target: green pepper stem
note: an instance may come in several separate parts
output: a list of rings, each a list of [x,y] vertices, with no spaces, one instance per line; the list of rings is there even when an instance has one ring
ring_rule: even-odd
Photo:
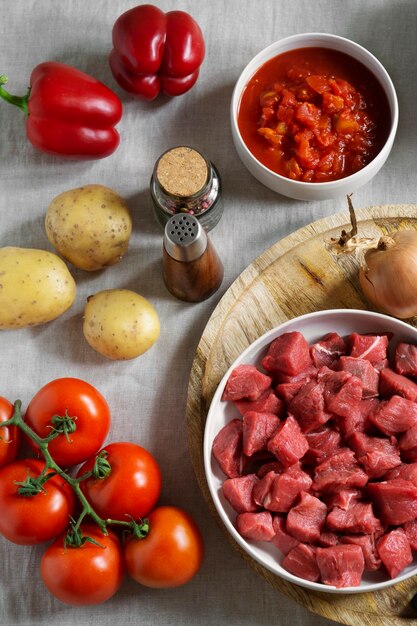
[[[9,103],[16,106],[21,110],[27,115],[29,115],[28,104],[30,93],[30,88],[25,96],[16,96],[11,94],[4,89],[3,85],[7,84],[8,80],[8,77],[4,75],[0,75],[0,97]]]

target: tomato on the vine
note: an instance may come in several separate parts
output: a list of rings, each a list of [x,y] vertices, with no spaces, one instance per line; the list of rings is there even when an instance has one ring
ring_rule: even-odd
[[[101,603],[112,597],[119,588],[123,579],[124,569],[122,552],[119,540],[115,533],[109,530],[106,536],[94,523],[83,523],[81,528],[83,536],[93,539],[96,543],[86,541],[81,545],[72,547],[65,543],[66,533],[62,533],[45,551],[41,558],[40,567],[41,576],[46,587],[54,596],[66,604],[75,605],[92,605]]]
[[[19,451],[22,438],[20,429],[16,426],[11,426],[1,427],[2,424],[10,419],[13,415],[13,406],[5,397],[0,397],[0,467],[2,467],[15,459]]]
[[[149,531],[145,538],[140,539],[132,536],[126,542],[124,547],[125,563],[129,575],[139,583],[152,588],[163,588],[176,587],[187,583],[198,571],[202,563],[204,551],[203,539],[197,526],[188,513],[176,507],[162,506],[155,509],[148,515]]]
[[[0,533],[12,542],[23,545],[30,545],[44,542],[52,539],[67,527],[75,508],[75,497],[72,489],[66,481],[55,474],[43,483],[40,491],[34,495],[20,495],[21,483],[27,482],[27,478],[38,478],[45,467],[45,463],[36,459],[25,459],[12,462],[0,469]]]
[[[62,433],[50,442],[48,448],[55,462],[62,467],[66,467],[84,462],[97,452],[104,442],[110,427],[110,409],[105,399],[98,390],[85,381],[75,378],[66,377],[53,380],[41,388],[32,399],[27,408],[24,418],[26,423],[42,438],[48,437],[54,429],[60,428],[67,418],[72,418],[75,429],[72,433],[71,427],[67,433]],[[29,444],[36,453],[39,447],[29,439]]]
[[[105,519],[109,518],[117,520],[127,521],[129,516],[136,520],[145,516],[155,505],[160,495],[161,489],[161,470],[156,460],[149,451],[138,445],[130,442],[115,442],[104,447],[111,470],[109,474],[103,478],[88,477],[80,482],[81,489],[98,515]],[[77,476],[79,477],[93,468],[95,459],[90,459],[79,470]]]

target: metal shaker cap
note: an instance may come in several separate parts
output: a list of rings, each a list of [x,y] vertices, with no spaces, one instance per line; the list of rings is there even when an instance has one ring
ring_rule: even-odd
[[[193,261],[200,257],[205,251],[207,246],[207,235],[196,217],[188,214],[176,214],[170,218],[165,226],[164,239],[164,247],[169,256],[178,261],[185,262]]]

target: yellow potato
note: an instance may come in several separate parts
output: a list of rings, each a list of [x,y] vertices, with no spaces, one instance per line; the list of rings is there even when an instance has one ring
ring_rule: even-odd
[[[53,199],[47,210],[45,218],[45,231],[50,242],[62,256],[78,268],[89,271],[95,271],[115,264],[120,261],[127,251],[132,229],[132,221],[129,208],[124,199],[109,188],[101,185],[92,184],[64,192]]]
[[[109,359],[124,360],[135,358],[147,351],[158,339],[160,332],[160,324],[158,316],[152,304],[142,296],[130,290],[124,289],[108,289],[89,297],[85,308],[83,328],[84,336],[92,348]]]
[[[0,251],[0,329],[11,329],[42,324],[51,321],[66,311],[73,303],[76,291],[75,282],[66,265],[57,255],[44,250],[14,247],[2,247]]]

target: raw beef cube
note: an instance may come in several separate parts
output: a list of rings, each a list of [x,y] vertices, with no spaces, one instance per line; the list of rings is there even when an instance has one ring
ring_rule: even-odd
[[[261,362],[264,369],[271,372],[285,374],[292,376],[299,374],[313,364],[310,356],[309,345],[303,335],[297,331],[285,333],[274,340],[270,345],[267,353]]]
[[[378,409],[369,415],[369,419],[380,431],[389,436],[404,432],[409,429],[417,423],[417,403],[411,401],[400,396],[394,395],[388,400],[380,402]]]
[[[257,503],[262,505],[265,508],[274,512],[284,513],[288,512],[295,502],[302,491],[307,491],[311,488],[312,480],[310,476],[296,465],[285,470],[282,474],[275,475],[269,485],[269,490],[263,494],[259,495],[257,487],[254,492],[254,497]],[[261,481],[265,481],[266,477],[270,480],[268,473]],[[266,486],[267,480],[264,485]]]
[[[401,451],[403,459],[409,462],[413,462],[417,461],[417,423],[404,433],[401,436],[399,440],[399,447]]]
[[[234,401],[244,399],[253,400],[258,400],[263,393],[271,386],[272,379],[258,370],[254,365],[239,365],[231,372],[222,395],[222,400],[226,401],[230,400]]]
[[[374,427],[367,423],[367,418],[371,413],[376,411],[381,401],[377,398],[367,398],[369,399],[364,399],[359,403],[358,408],[360,412],[365,423],[365,427],[372,428]]]
[[[364,558],[362,548],[358,545],[340,545],[324,548],[318,547],[316,554],[322,582],[329,585],[335,586],[336,588],[355,587],[360,585],[362,576],[364,569]]]
[[[353,432],[360,431],[364,431],[364,424],[361,415],[360,411],[357,409],[352,409],[351,415],[347,416],[336,416],[336,423],[335,427],[345,441],[347,441]]]
[[[405,523],[403,526],[404,532],[405,532],[410,545],[412,551],[417,551],[417,519]]]
[[[314,364],[319,370],[322,366],[326,366],[331,369],[336,365],[340,356],[346,354],[346,342],[341,336],[334,332],[331,332],[326,335],[318,342],[312,345],[310,349],[310,353]]]
[[[303,542],[313,543],[319,540],[327,515],[327,506],[318,498],[304,491],[300,495],[300,502],[288,512],[286,523],[286,529],[291,535]]]
[[[367,399],[362,399],[356,407],[352,409],[349,415],[342,416],[338,416],[337,421],[338,428],[346,440],[355,432],[367,432],[371,430],[376,430],[373,424],[369,422],[368,417],[371,411],[376,410],[379,404],[379,400],[376,398],[371,398]]]
[[[274,388],[279,397],[283,400],[286,405],[290,405],[289,404],[297,394],[300,389],[304,386],[305,382],[304,381],[300,381],[295,383],[280,383]]]
[[[387,350],[389,341],[387,335],[364,335],[353,333],[349,336],[350,356],[357,358],[365,359],[369,360],[372,364],[377,366],[386,360],[387,356]]]
[[[341,434],[332,428],[324,427],[319,430],[308,433],[306,433],[306,437],[309,447],[309,448],[303,460],[306,463],[315,465],[321,463],[325,458],[333,453],[340,448],[341,440]]]
[[[271,541],[275,535],[275,531],[273,527],[271,512],[266,511],[262,511],[258,512],[247,512],[239,514],[236,519],[236,528],[241,536],[247,539],[258,541]]]
[[[405,375],[413,376],[413,377],[417,376],[417,346],[412,344],[404,343],[399,343],[396,348],[394,360],[395,369],[397,373]]]
[[[297,420],[303,432],[307,433],[318,429],[332,417],[331,413],[325,409],[323,392],[324,390],[324,385],[315,381],[310,381],[302,386],[296,395],[290,403],[288,407],[288,412],[292,414]]]
[[[265,505],[265,502],[269,502],[271,489],[274,481],[279,474],[272,470],[262,476],[259,481],[255,484],[253,489],[252,496],[256,504],[262,507],[267,508]]]
[[[397,444],[397,440],[393,437],[390,439],[386,438],[372,437],[360,432],[354,432],[349,440],[349,446],[355,453],[357,459],[364,468],[370,478],[379,478],[385,475],[387,471],[401,464],[400,452]]]
[[[383,524],[397,526],[417,518],[417,488],[412,482],[398,478],[393,480],[371,483],[368,484],[368,492],[375,505],[377,515]]]
[[[272,389],[268,389],[256,400],[239,400],[235,401],[235,405],[242,416],[248,411],[255,411],[263,413],[271,413],[280,416],[283,414],[285,408],[282,400],[276,395]]]
[[[276,477],[272,485],[270,493],[270,499],[265,503],[265,507],[275,512],[288,512],[297,499],[302,490],[310,490],[312,483],[312,478],[306,473],[295,465]]]
[[[307,451],[309,446],[305,435],[303,434],[297,421],[292,415],[288,415],[287,419],[280,424],[268,442],[267,446],[268,450],[276,456],[283,466],[288,467],[292,465],[302,458]]]
[[[335,545],[339,542],[339,534],[328,531],[323,531],[320,535],[320,537],[318,541],[318,544],[322,547],[327,547]]]
[[[390,368],[385,368],[381,370],[379,380],[379,392],[381,396],[386,397],[394,395],[401,396],[409,400],[414,401],[417,399],[417,384],[409,379],[407,377],[397,373]]]
[[[212,452],[224,474],[230,478],[234,478],[240,475],[242,470],[242,437],[243,427],[242,420],[236,418],[227,423],[217,434],[213,441]]]
[[[351,378],[351,374],[348,372],[336,371],[331,369],[326,366],[322,366],[318,371],[317,380],[326,383],[331,383],[334,387],[335,391],[337,391],[341,388],[343,384]],[[331,389],[330,385],[328,389]]]
[[[275,371],[274,376],[277,383],[282,384],[289,384],[304,383],[311,379],[315,379],[317,374],[317,369],[314,365],[310,365],[309,367],[298,374],[294,375],[290,375],[282,372]]]
[[[371,502],[361,502],[353,501],[350,506],[345,510],[335,506],[328,515],[326,521],[326,525],[330,530],[338,532],[371,534],[382,530],[381,523],[374,515]]]
[[[370,398],[378,396],[379,390],[379,374],[369,361],[366,359],[355,358],[347,356],[342,356],[339,361],[339,369],[342,371],[347,371],[362,381],[362,398]]]
[[[400,478],[404,480],[407,480],[413,483],[417,486],[417,461],[412,463],[403,463],[392,469],[385,475],[385,480],[391,480],[396,478]]]
[[[264,449],[258,452],[256,452],[251,456],[246,456],[243,452],[242,457],[242,469],[240,475],[244,475],[252,473],[258,474],[258,471],[261,466],[270,461],[275,459],[272,454]]]
[[[348,372],[342,371],[334,371],[324,366],[318,373],[318,381],[324,385],[323,393],[326,410],[338,416],[346,417],[351,415],[353,410],[357,408],[362,398],[362,390],[363,388],[362,381]]]
[[[337,423],[340,431],[347,440],[355,432],[370,432],[377,431],[374,425],[369,421],[368,417],[370,413],[376,410],[380,402],[378,398],[368,398],[366,399],[362,399],[357,406],[353,409],[349,415],[343,416],[338,416]]]
[[[350,507],[352,503],[357,501],[363,498],[363,492],[359,489],[350,488],[348,489],[343,489],[325,498],[325,501],[330,511],[333,507],[337,507],[341,509],[346,510]]]
[[[275,473],[282,473],[284,469],[282,465],[279,461],[275,460],[263,463],[258,469],[256,473],[259,478],[263,478],[266,474],[272,471]]]
[[[394,578],[400,574],[404,568],[412,562],[413,558],[409,542],[406,534],[403,529],[399,528],[389,532],[379,539],[376,544],[377,550],[383,564],[387,570],[391,578]]]
[[[259,478],[254,474],[247,474],[249,475],[226,479],[223,484],[223,492],[226,499],[237,513],[254,512],[259,508],[254,499],[252,493],[255,485],[259,482]]]
[[[301,543],[300,543],[290,551],[284,558],[282,562],[282,565],[287,571],[300,578],[314,582],[319,580],[320,576],[320,572],[317,565],[316,554],[316,550],[311,546]]]
[[[368,476],[360,466],[355,458],[353,451],[347,448],[342,448],[327,458],[315,468],[315,472],[313,484],[313,490],[322,493],[332,493],[352,487],[363,487],[368,481]]]
[[[417,462],[417,446],[406,451],[401,451],[402,460],[403,460],[408,463],[412,463]]]
[[[352,544],[359,545],[363,552],[365,568],[366,571],[377,571],[381,565],[381,560],[377,552],[375,544],[375,540],[373,535],[345,535],[340,538],[340,543],[345,544]]]
[[[388,368],[390,366],[390,362],[388,358],[380,362],[372,365],[378,372],[380,372],[384,369]]]
[[[266,446],[268,441],[280,424],[280,420],[275,414],[264,413],[253,411],[247,411],[243,417],[243,451],[245,455],[250,456],[259,451],[263,450]]]
[[[280,515],[275,515],[273,518],[273,527],[275,531],[275,535],[272,541],[277,548],[285,555],[289,552],[301,542],[288,533],[286,529],[286,522],[284,517]]]

